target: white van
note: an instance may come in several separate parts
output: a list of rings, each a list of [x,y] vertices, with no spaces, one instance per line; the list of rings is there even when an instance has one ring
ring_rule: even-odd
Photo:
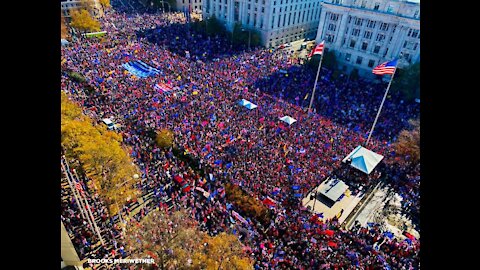
[[[104,118],[103,120],[102,118],[102,122],[106,125],[108,130],[115,130],[119,127],[115,124],[114,124],[112,120],[108,118]]]

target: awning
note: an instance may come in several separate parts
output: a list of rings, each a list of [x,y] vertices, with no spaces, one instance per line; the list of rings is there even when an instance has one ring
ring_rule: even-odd
[[[383,158],[383,156],[365,148],[361,146],[359,146],[356,148],[341,161],[345,163],[349,160],[351,160],[350,166],[351,166],[367,174],[370,174]]]
[[[290,125],[297,121],[297,120],[289,116],[283,116],[285,117],[281,117],[280,120],[285,122],[289,124]]]

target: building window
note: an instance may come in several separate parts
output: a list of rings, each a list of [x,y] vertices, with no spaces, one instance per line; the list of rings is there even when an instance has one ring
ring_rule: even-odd
[[[364,51],[367,49],[368,45],[368,43],[367,42],[363,42],[362,45],[361,49]]]
[[[348,22],[350,25],[352,18],[352,16],[348,16]]]
[[[414,38],[416,38],[419,34],[419,30],[413,30],[412,35],[410,35]]]
[[[335,21],[339,20],[338,19],[338,14],[331,13],[330,18],[330,20]]]
[[[404,47],[405,49],[408,44],[408,42],[406,40],[403,45],[403,49]]]
[[[413,49],[413,50],[417,50],[418,47],[418,43],[415,43]]]
[[[264,13],[265,9],[266,8],[262,7],[261,12]]]
[[[352,30],[352,36],[359,36],[360,32],[360,31],[361,30],[356,28]]]
[[[334,39],[335,36],[331,34],[327,34],[326,37],[327,42],[331,43],[335,40]]]
[[[348,63],[350,61],[351,55],[352,54],[347,53],[345,56],[345,59]]]
[[[385,35],[383,34],[377,34],[376,41],[383,41],[385,39]]]
[[[368,65],[368,67],[372,68],[374,65],[375,61],[373,60],[369,60]]]
[[[350,47],[353,48],[355,47],[356,41],[355,40],[351,40],[350,43]]]
[[[363,0],[361,4],[361,8],[365,8],[366,7],[367,1],[365,0]]]
[[[381,23],[380,29],[384,31],[388,31],[389,25],[388,23]]]
[[[368,20],[367,27],[371,28],[375,28],[376,22],[377,21]]]
[[[389,5],[387,9],[387,12],[390,13],[394,13],[394,9],[392,5]]]
[[[416,10],[413,17],[416,18],[418,18],[419,12],[419,10]]]
[[[358,56],[356,60],[356,64],[361,65],[362,63],[363,58],[360,56]]]
[[[377,1],[374,5],[374,10],[379,10],[380,3],[378,2]]]
[[[330,24],[329,23],[328,30],[333,31],[335,31],[336,27],[335,24]]]
[[[373,53],[378,54],[380,50],[381,46],[380,48],[380,45],[376,45],[374,48],[374,49]]]
[[[364,38],[369,39],[371,39],[372,35],[372,32],[370,31],[365,31],[364,34]]]
[[[356,18],[355,23],[355,25],[362,26],[363,21],[364,20],[360,18]]]

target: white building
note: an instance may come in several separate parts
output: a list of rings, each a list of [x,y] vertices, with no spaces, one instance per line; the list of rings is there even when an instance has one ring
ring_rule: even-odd
[[[64,0],[62,1],[61,2],[61,9],[64,16],[65,17],[69,18],[70,16],[70,11],[73,9],[78,9],[82,8],[82,4],[80,0]],[[93,3],[95,8],[93,12],[93,16],[97,17],[102,15],[102,9],[98,0],[94,0],[92,1]]]
[[[228,30],[232,30],[235,23],[240,22],[246,29],[254,29],[259,31],[261,35],[262,43],[265,47],[274,47],[289,42],[301,39],[309,36],[314,37],[316,33],[320,16],[320,0],[203,0],[203,12],[204,18],[208,18],[214,15],[218,19],[226,24]]]
[[[197,13],[201,13],[202,11],[202,0],[176,0],[176,9],[179,11],[183,11],[184,6],[187,10],[188,9],[190,5],[191,8],[191,11]]]
[[[325,40],[327,49],[331,49],[335,51],[340,68],[344,71],[349,72],[356,68],[361,76],[373,76],[370,71],[380,63],[399,57],[398,67],[402,67],[420,61],[420,0],[323,0],[319,26],[316,39],[317,43]]]

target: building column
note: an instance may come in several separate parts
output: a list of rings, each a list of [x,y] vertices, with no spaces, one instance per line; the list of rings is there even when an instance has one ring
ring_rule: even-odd
[[[326,6],[322,5],[321,15],[320,17],[319,24],[315,41],[316,41],[317,44],[321,42],[323,33],[323,30],[325,25],[326,13],[330,10],[324,7]]]
[[[345,29],[347,24],[349,13],[350,12],[347,12],[343,14],[342,13],[341,18],[342,16],[338,31],[335,33],[337,33],[334,41],[334,47],[336,48],[340,48],[342,44],[341,44],[345,33]]]

